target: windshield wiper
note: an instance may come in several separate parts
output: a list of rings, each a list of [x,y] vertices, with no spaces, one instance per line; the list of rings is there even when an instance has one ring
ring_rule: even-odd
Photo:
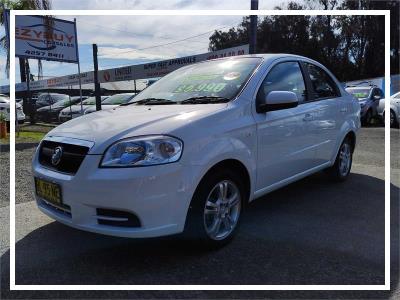
[[[185,104],[199,104],[218,103],[225,103],[230,101],[231,100],[225,97],[213,96],[199,96],[197,97],[191,97],[181,101],[178,103]]]
[[[177,102],[166,99],[160,98],[146,98],[138,101],[125,103],[126,104],[121,104],[121,106],[125,106],[134,104],[143,105],[160,105],[177,104],[175,103]]]

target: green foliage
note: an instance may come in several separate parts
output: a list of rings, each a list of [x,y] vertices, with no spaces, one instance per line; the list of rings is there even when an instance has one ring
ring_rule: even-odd
[[[6,121],[6,117],[4,113],[0,112],[0,123],[1,123]]]
[[[328,67],[341,81],[347,81],[380,76],[384,75],[384,36],[385,32],[383,16],[284,16],[267,16],[259,19],[257,34],[257,53],[288,53],[306,56],[316,60]],[[297,1],[288,3],[286,7],[276,7],[277,10],[285,8],[290,10],[305,9],[363,9],[367,10],[378,9],[390,9],[391,13],[391,74],[399,73],[399,1],[394,1],[306,0],[301,4]],[[238,26],[230,29],[226,32],[217,31],[210,37],[209,50],[213,51],[248,43],[249,18],[245,18]]]

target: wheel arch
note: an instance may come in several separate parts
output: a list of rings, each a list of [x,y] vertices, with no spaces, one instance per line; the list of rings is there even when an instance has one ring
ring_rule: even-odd
[[[347,138],[349,138],[351,142],[352,151],[353,153],[356,145],[356,135],[354,131],[350,130],[345,136],[342,141],[342,142]]]
[[[246,196],[245,194],[247,201],[243,204],[247,204],[250,200],[251,186],[251,179],[249,170],[247,168],[244,163],[237,159],[231,158],[229,159],[225,159],[221,161],[220,161],[209,168],[201,178],[198,185],[197,184],[196,190],[209,175],[210,174],[217,171],[221,169],[228,169],[237,171],[243,179],[245,190]]]

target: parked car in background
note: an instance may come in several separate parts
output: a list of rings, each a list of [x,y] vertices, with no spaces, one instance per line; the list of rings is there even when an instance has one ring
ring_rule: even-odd
[[[375,86],[355,86],[353,87],[346,87],[346,91],[358,99],[360,106],[361,110],[360,115],[361,121],[363,125],[370,125],[373,119],[378,117],[377,109],[379,104],[379,100],[384,97],[383,91],[379,88]]]
[[[52,93],[43,93],[39,95],[36,101],[36,109],[38,109],[42,107],[51,105],[55,103],[63,100],[67,100],[69,99],[69,95],[64,94]]]
[[[37,119],[45,122],[49,122],[58,121],[59,119],[59,114],[61,110],[72,105],[79,103],[81,98],[80,96],[75,96],[65,99],[61,100],[51,105],[45,106],[38,109],[37,109],[36,113],[36,117]],[[89,97],[86,96],[82,96],[83,101]]]
[[[8,122],[10,121],[10,100],[8,96],[3,95],[1,96],[0,97],[0,114],[3,114],[7,123]],[[21,104],[17,103],[16,102],[16,107],[17,117],[16,115],[19,124],[20,124],[24,123],[25,119],[25,115],[23,112]]]
[[[390,126],[393,127],[399,127],[400,121],[400,92],[396,93],[390,97]],[[381,99],[379,102],[378,110],[378,114],[383,122],[384,122],[385,110],[385,99]]]
[[[238,228],[244,207],[251,201],[281,187],[324,169],[336,181],[344,181],[350,173],[357,132],[360,126],[360,106],[357,100],[346,92],[330,71],[316,61],[300,56],[285,54],[247,55],[211,60],[182,67],[160,79],[135,97],[136,102],[121,108],[96,112],[63,124],[50,131],[42,141],[33,159],[33,172],[37,205],[46,215],[67,225],[83,230],[117,236],[136,238],[165,236],[184,232],[194,240],[215,246],[223,245],[231,240]]]
[[[102,110],[106,110],[114,108],[120,106],[118,105],[124,104],[132,100],[136,95],[136,93],[123,93],[119,94],[116,94],[111,96],[102,102],[101,108]],[[85,114],[96,112],[96,106],[94,105],[86,109],[84,113]]]
[[[96,101],[95,97],[90,97],[88,98],[82,102],[83,111],[81,111],[81,107],[80,103],[65,108],[60,111],[59,116],[59,120],[60,122],[64,122],[75,118],[83,115],[84,111],[90,106],[95,105]],[[107,96],[101,96],[101,101],[103,101],[109,97]]]

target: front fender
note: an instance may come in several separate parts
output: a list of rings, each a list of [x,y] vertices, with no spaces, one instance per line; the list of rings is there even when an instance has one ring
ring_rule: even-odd
[[[248,140],[243,140],[233,137],[209,137],[197,143],[191,147],[190,155],[193,159],[189,162],[187,166],[196,171],[193,174],[193,178],[192,180],[194,188],[193,192],[207,172],[214,166],[223,161],[228,160],[236,160],[243,164],[245,168],[246,168],[250,178],[250,198],[252,197],[255,188],[256,166],[255,156],[257,158],[255,142],[251,141],[255,133],[250,134],[242,132],[242,134],[238,133],[238,135],[243,135],[247,136]]]

